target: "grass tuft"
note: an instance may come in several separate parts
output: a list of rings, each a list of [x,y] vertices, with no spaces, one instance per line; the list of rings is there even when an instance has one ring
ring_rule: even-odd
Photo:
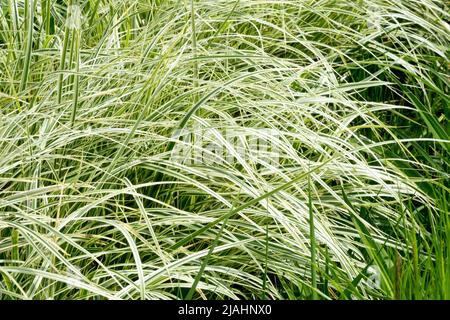
[[[360,0],[177,1],[107,0],[50,1],[8,0],[0,9],[0,299],[450,299],[450,188],[449,5],[442,0]],[[270,157],[257,153],[261,145],[269,145]],[[205,133],[201,142],[196,135],[184,137],[182,131]]]

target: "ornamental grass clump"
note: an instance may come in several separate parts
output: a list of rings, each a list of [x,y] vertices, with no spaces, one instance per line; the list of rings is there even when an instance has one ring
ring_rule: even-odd
[[[151,0],[75,0],[63,1],[3,0],[0,15],[0,299],[450,299],[450,158],[449,57],[450,31],[448,2],[440,0],[333,0]]]

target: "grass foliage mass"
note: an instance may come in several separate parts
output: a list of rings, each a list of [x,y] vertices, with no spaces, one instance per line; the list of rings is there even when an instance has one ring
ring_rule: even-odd
[[[22,0],[1,0],[0,20],[0,299],[450,299],[450,138],[449,75],[450,13],[446,0]],[[270,141],[276,138],[279,156],[276,163],[253,155],[246,137],[256,137]],[[212,134],[208,143],[198,144],[180,139],[177,129],[206,128]],[[210,155],[205,162],[180,161],[172,156],[179,146]],[[234,133],[239,144],[228,143],[224,133]],[[220,146],[223,152],[211,154],[211,145]]]

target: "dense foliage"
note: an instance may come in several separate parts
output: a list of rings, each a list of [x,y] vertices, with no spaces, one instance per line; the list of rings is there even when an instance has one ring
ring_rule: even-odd
[[[445,0],[65,0],[1,0],[0,22],[0,298],[5,299],[387,299],[450,299],[450,204],[449,7]],[[247,137],[258,138],[277,147],[277,160],[255,156]],[[182,138],[177,132],[194,128],[209,132],[209,138],[199,144]],[[207,155],[207,161],[189,161],[193,153]],[[182,160],[173,153],[180,148],[191,150]],[[214,145],[222,152],[211,152]]]

